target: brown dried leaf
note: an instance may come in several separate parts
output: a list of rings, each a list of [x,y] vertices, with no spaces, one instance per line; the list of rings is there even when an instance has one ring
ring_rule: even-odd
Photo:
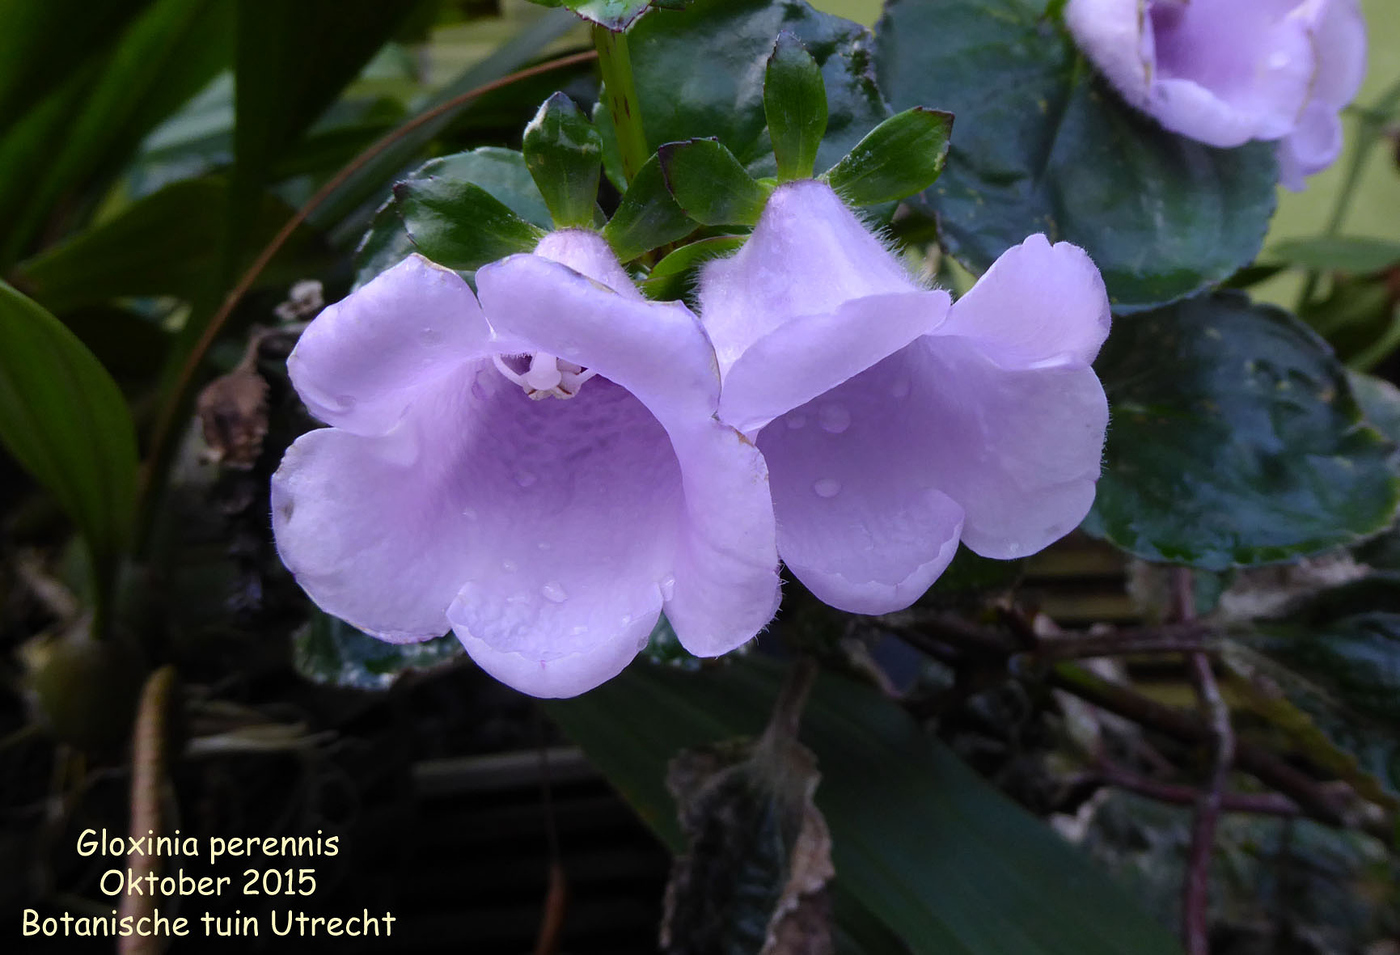
[[[252,468],[261,452],[262,442],[268,427],[267,384],[250,362],[215,380],[199,394],[197,410],[212,461],[243,470]]]

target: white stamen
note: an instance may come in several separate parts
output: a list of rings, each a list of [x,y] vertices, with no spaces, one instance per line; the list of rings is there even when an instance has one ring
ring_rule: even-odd
[[[528,368],[521,374],[510,367],[499,354],[492,356],[493,363],[503,376],[523,389],[529,398],[536,400],[552,397],[564,399],[575,397],[583,383],[595,375],[596,371],[543,352],[530,354]]]

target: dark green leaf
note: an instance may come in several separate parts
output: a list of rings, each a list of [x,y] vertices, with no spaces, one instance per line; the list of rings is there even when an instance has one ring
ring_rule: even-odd
[[[132,21],[110,52],[90,61],[40,103],[0,143],[0,166],[6,173],[0,184],[0,219],[8,222],[0,258],[7,263],[25,253],[60,201],[71,192],[113,174],[145,134],[209,82],[229,62],[230,6],[220,0],[156,0]]]
[[[747,236],[730,236],[726,235],[702,239],[686,244],[663,258],[640,284],[642,289],[649,297],[659,301],[680,300],[694,282],[696,272],[709,260],[728,255],[738,250],[746,240]]]
[[[877,61],[881,85],[897,109],[928,104],[952,111],[958,117],[958,134],[940,182],[921,199],[939,217],[943,240],[950,251],[975,273],[983,271],[1004,251],[1035,231],[1085,247],[1102,272],[1115,309],[1126,312],[1167,303],[1225,279],[1256,257],[1274,207],[1277,176],[1273,144],[1256,142],[1234,150],[1215,149],[1170,133],[1122,103],[1089,69],[1060,25],[1044,17],[1046,0],[892,0],[880,25]]]
[[[430,176],[403,181],[394,187],[395,205],[402,218],[408,237],[415,247],[434,262],[453,269],[472,270],[513,253],[531,251],[545,232],[522,219],[484,188],[463,179]]]
[[[20,265],[19,273],[37,299],[56,312],[124,296],[172,296],[191,302],[217,280],[228,199],[228,183],[219,177],[179,181],[135,203],[121,214]],[[307,274],[309,256],[316,256],[317,242],[307,230],[300,230],[258,280],[262,286],[288,283]],[[290,217],[292,211],[274,196],[261,196],[252,220],[253,236],[261,242],[270,239]]]
[[[84,60],[101,52],[115,41],[145,4],[147,0],[116,0],[95,4],[88,0],[9,0],[0,6],[0,118],[0,133],[21,116],[25,108],[40,100],[69,77]]]
[[[70,331],[38,305],[0,281],[0,439],[13,456],[62,506],[90,547],[101,596],[115,561],[127,543],[134,507],[137,467],[135,431],[125,400],[109,374]]]
[[[872,38],[868,30],[852,22],[817,11],[801,0],[698,0],[681,12],[660,12],[640,20],[628,34],[631,61],[648,143],[653,149],[665,143],[714,136],[757,178],[777,174],[765,116],[763,89],[766,65],[778,33],[786,31],[798,38],[820,66],[829,109],[826,133],[816,159],[822,169],[838,160],[890,112],[874,83],[870,66]],[[612,126],[605,109],[594,116],[599,125]],[[617,166],[609,163],[610,177]]]
[[[402,23],[415,13],[425,0],[403,0],[387,4],[381,0],[240,0],[237,4],[235,75],[237,89],[234,140],[235,163],[232,236],[235,250],[247,241],[247,224],[240,209],[268,183],[275,163],[285,155]]]
[[[478,101],[467,101],[421,124],[398,138],[351,175],[319,209],[312,221],[318,223],[336,223],[386,188],[400,171],[412,165],[416,157],[423,154],[426,146]],[[433,110],[455,97],[510,74],[540,54],[543,49],[577,26],[577,19],[563,10],[545,13],[485,59],[469,68],[426,101],[421,112]],[[560,82],[561,74],[550,74],[551,82]],[[541,221],[525,216],[543,226],[548,226],[548,219]],[[488,184],[477,182],[490,191]]]
[[[601,232],[622,262],[628,262],[651,250],[683,238],[696,229],[696,223],[686,216],[668,190],[658,158],[654,155],[643,166],[631,183],[613,216]]]
[[[651,5],[650,0],[560,0],[556,3],[551,0],[548,5],[562,5],[587,21],[597,24],[614,33],[625,32]]]
[[[865,926],[871,915],[901,937],[915,955],[1151,955],[1179,951],[1170,934],[1142,914],[1134,901],[1048,828],[1006,799],[912,721],[896,704],[872,690],[825,675],[818,682],[803,720],[802,740],[816,755],[823,776],[815,799],[830,828],[835,866],[836,911],[840,916],[853,900]],[[548,711],[661,837],[674,848],[680,846],[673,806],[662,785],[666,763],[678,750],[761,730],[778,690],[779,674],[769,662],[749,659],[721,669],[691,673],[638,666],[584,697],[548,704]]]
[[[1145,559],[1175,562],[1213,570],[1284,560],[1349,543],[1381,530],[1391,520],[1400,489],[1391,461],[1392,446],[1364,422],[1343,370],[1323,341],[1290,315],[1270,306],[1253,305],[1240,293],[1216,293],[1116,324],[1096,364],[1112,409],[1104,473],[1085,529]]]
[[[1275,732],[1285,734],[1302,757],[1352,785],[1363,797],[1392,808],[1400,808],[1400,739],[1395,718],[1400,709],[1393,705],[1400,674],[1400,616],[1382,613],[1354,615],[1321,632],[1290,626],[1265,627],[1262,632],[1222,648],[1222,658],[1231,676],[1229,691],[1238,704],[1264,718]]]
[[[690,218],[705,225],[755,225],[767,201],[768,191],[748,174],[729,150],[715,140],[691,140],[664,145],[658,150],[657,157],[668,189],[683,212]]]
[[[549,212],[527,168],[522,153],[495,147],[484,147],[431,160],[410,174],[405,181],[435,178],[446,181],[471,183],[483,189],[521,218],[542,228],[548,228],[551,220]],[[395,203],[392,199],[380,208],[356,252],[356,288],[396,264],[416,249],[407,234]]]
[[[818,64],[796,36],[786,31],[779,34],[767,66],[764,85],[764,108],[776,161],[778,178],[785,181],[812,177],[816,155],[827,126],[828,114],[825,85]]]
[[[556,227],[563,228],[589,225],[593,219],[602,164],[602,140],[591,122],[566,94],[556,93],[545,102],[524,132],[522,149],[526,164],[549,209]]]
[[[1353,394],[1361,408],[1367,422],[1373,426],[1395,444],[1400,445],[1400,390],[1391,382],[1363,372],[1349,371],[1347,377]]]
[[[301,675],[316,683],[370,690],[386,690],[405,671],[428,669],[452,662],[463,655],[462,646],[453,634],[419,643],[395,644],[380,640],[356,629],[343,621],[314,609],[309,621],[293,635],[294,666]]]
[[[1362,274],[1376,272],[1400,263],[1400,243],[1377,238],[1334,236],[1316,236],[1282,241],[1271,247],[1263,257],[1269,260],[1279,260],[1296,267],[1321,271],[1339,271]]]
[[[851,152],[823,176],[849,204],[861,206],[902,199],[928,187],[939,177],[947,157],[953,121],[952,114],[923,107],[914,107],[884,121],[854,147]]]

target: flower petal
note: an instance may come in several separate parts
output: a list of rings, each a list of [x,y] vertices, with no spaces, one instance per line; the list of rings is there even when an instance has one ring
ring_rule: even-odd
[[[454,373],[462,364],[483,354],[489,332],[476,299],[462,277],[414,254],[346,298],[324,309],[305,331],[287,362],[293,385],[314,416],[345,431],[363,435],[384,435],[398,423],[407,408],[444,376]]]
[[[656,303],[614,292],[574,269],[534,254],[520,254],[486,265],[475,274],[483,308],[502,351],[545,352],[578,364],[627,388],[665,422],[708,417],[718,405],[719,380],[712,349],[695,315],[680,302]]]
[[[1150,29],[1144,30],[1147,21],[1142,12],[1144,0],[1069,0],[1064,11],[1065,21],[1081,50],[1110,81],[1127,102],[1141,109],[1146,109],[1150,101],[1150,88],[1156,69],[1153,35]]]
[[[933,483],[934,461],[943,451],[920,406],[910,400],[911,379],[905,350],[770,423],[759,435],[758,444],[768,461],[778,529],[779,550],[788,567],[818,598],[833,606],[856,613],[885,613],[909,606],[929,587],[954,556],[963,523],[963,510]]]
[[[934,485],[958,503],[967,514],[961,538],[973,550],[986,557],[1008,559],[1033,554],[1077,527],[1091,506],[1100,469],[1108,412],[1104,392],[1091,366],[1076,362],[1029,368],[1004,368],[976,339],[935,335],[926,337],[896,356],[912,384],[908,400],[923,428],[923,439],[938,447],[927,473]]]
[[[852,378],[941,325],[949,313],[950,299],[944,291],[910,291],[901,293],[879,294],[843,302],[830,313],[795,317],[751,344],[731,367],[726,375],[720,403],[720,419],[750,435],[773,419]]]
[[[772,193],[751,237],[734,256],[708,264],[703,271],[698,294],[702,318],[724,373],[758,340],[797,316],[829,314],[834,303],[865,296],[916,291],[918,287],[897,259],[824,182],[805,180],[781,185]]]
[[[672,437],[682,469],[685,507],[673,573],[674,585],[663,587],[666,614],[683,647],[697,656],[708,657],[728,652],[748,641],[773,618],[781,598],[774,507],[770,494],[767,465],[759,449],[733,429],[711,419]]]
[[[939,335],[956,335],[976,340],[986,355],[1005,368],[1021,368],[1072,361],[1090,364],[1110,331],[1110,307],[1102,277],[1085,251],[1064,241],[1053,245],[1039,233],[1004,252],[970,290],[953,305],[947,321],[936,330]]]

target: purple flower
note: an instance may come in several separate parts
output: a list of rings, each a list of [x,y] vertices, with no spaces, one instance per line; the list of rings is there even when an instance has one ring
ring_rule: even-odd
[[[640,651],[663,608],[685,648],[701,656],[721,655],[748,640],[771,618],[779,599],[773,516],[763,459],[751,443],[715,419],[720,384],[712,350],[696,317],[684,305],[643,300],[600,236],[580,230],[547,235],[533,254],[510,256],[475,273],[481,303],[460,276],[414,255],[321,314],[307,329],[288,363],[293,383],[310,410],[333,427],[310,432],[293,443],[273,480],[273,523],[280,555],[305,590],[324,610],[390,642],[420,641],[453,630],[477,664],[505,683],[537,696],[570,696],[615,676]]]
[[[1083,250],[1036,235],[1003,254],[972,290],[951,307],[946,292],[924,290],[824,183],[803,180],[777,187],[750,239],[734,257],[709,264],[700,283],[701,317],[716,347],[724,380],[719,416],[755,439],[768,463],[781,557],[820,600],[862,614],[888,612],[908,606],[943,572],[961,541],[982,556],[1013,559],[1039,550],[1078,526],[1093,501],[1107,419],[1106,399],[1090,364],[1108,332],[1109,306],[1101,277]]]
[[[1357,93],[1365,71],[1366,31],[1356,0],[1069,0],[1064,17],[1078,44],[1129,103],[1152,116],[1166,128],[1214,146],[1235,147],[1251,140],[1278,140],[1282,182],[1293,190],[1302,189],[1305,177],[1328,167],[1340,154],[1342,134],[1338,113]]]

